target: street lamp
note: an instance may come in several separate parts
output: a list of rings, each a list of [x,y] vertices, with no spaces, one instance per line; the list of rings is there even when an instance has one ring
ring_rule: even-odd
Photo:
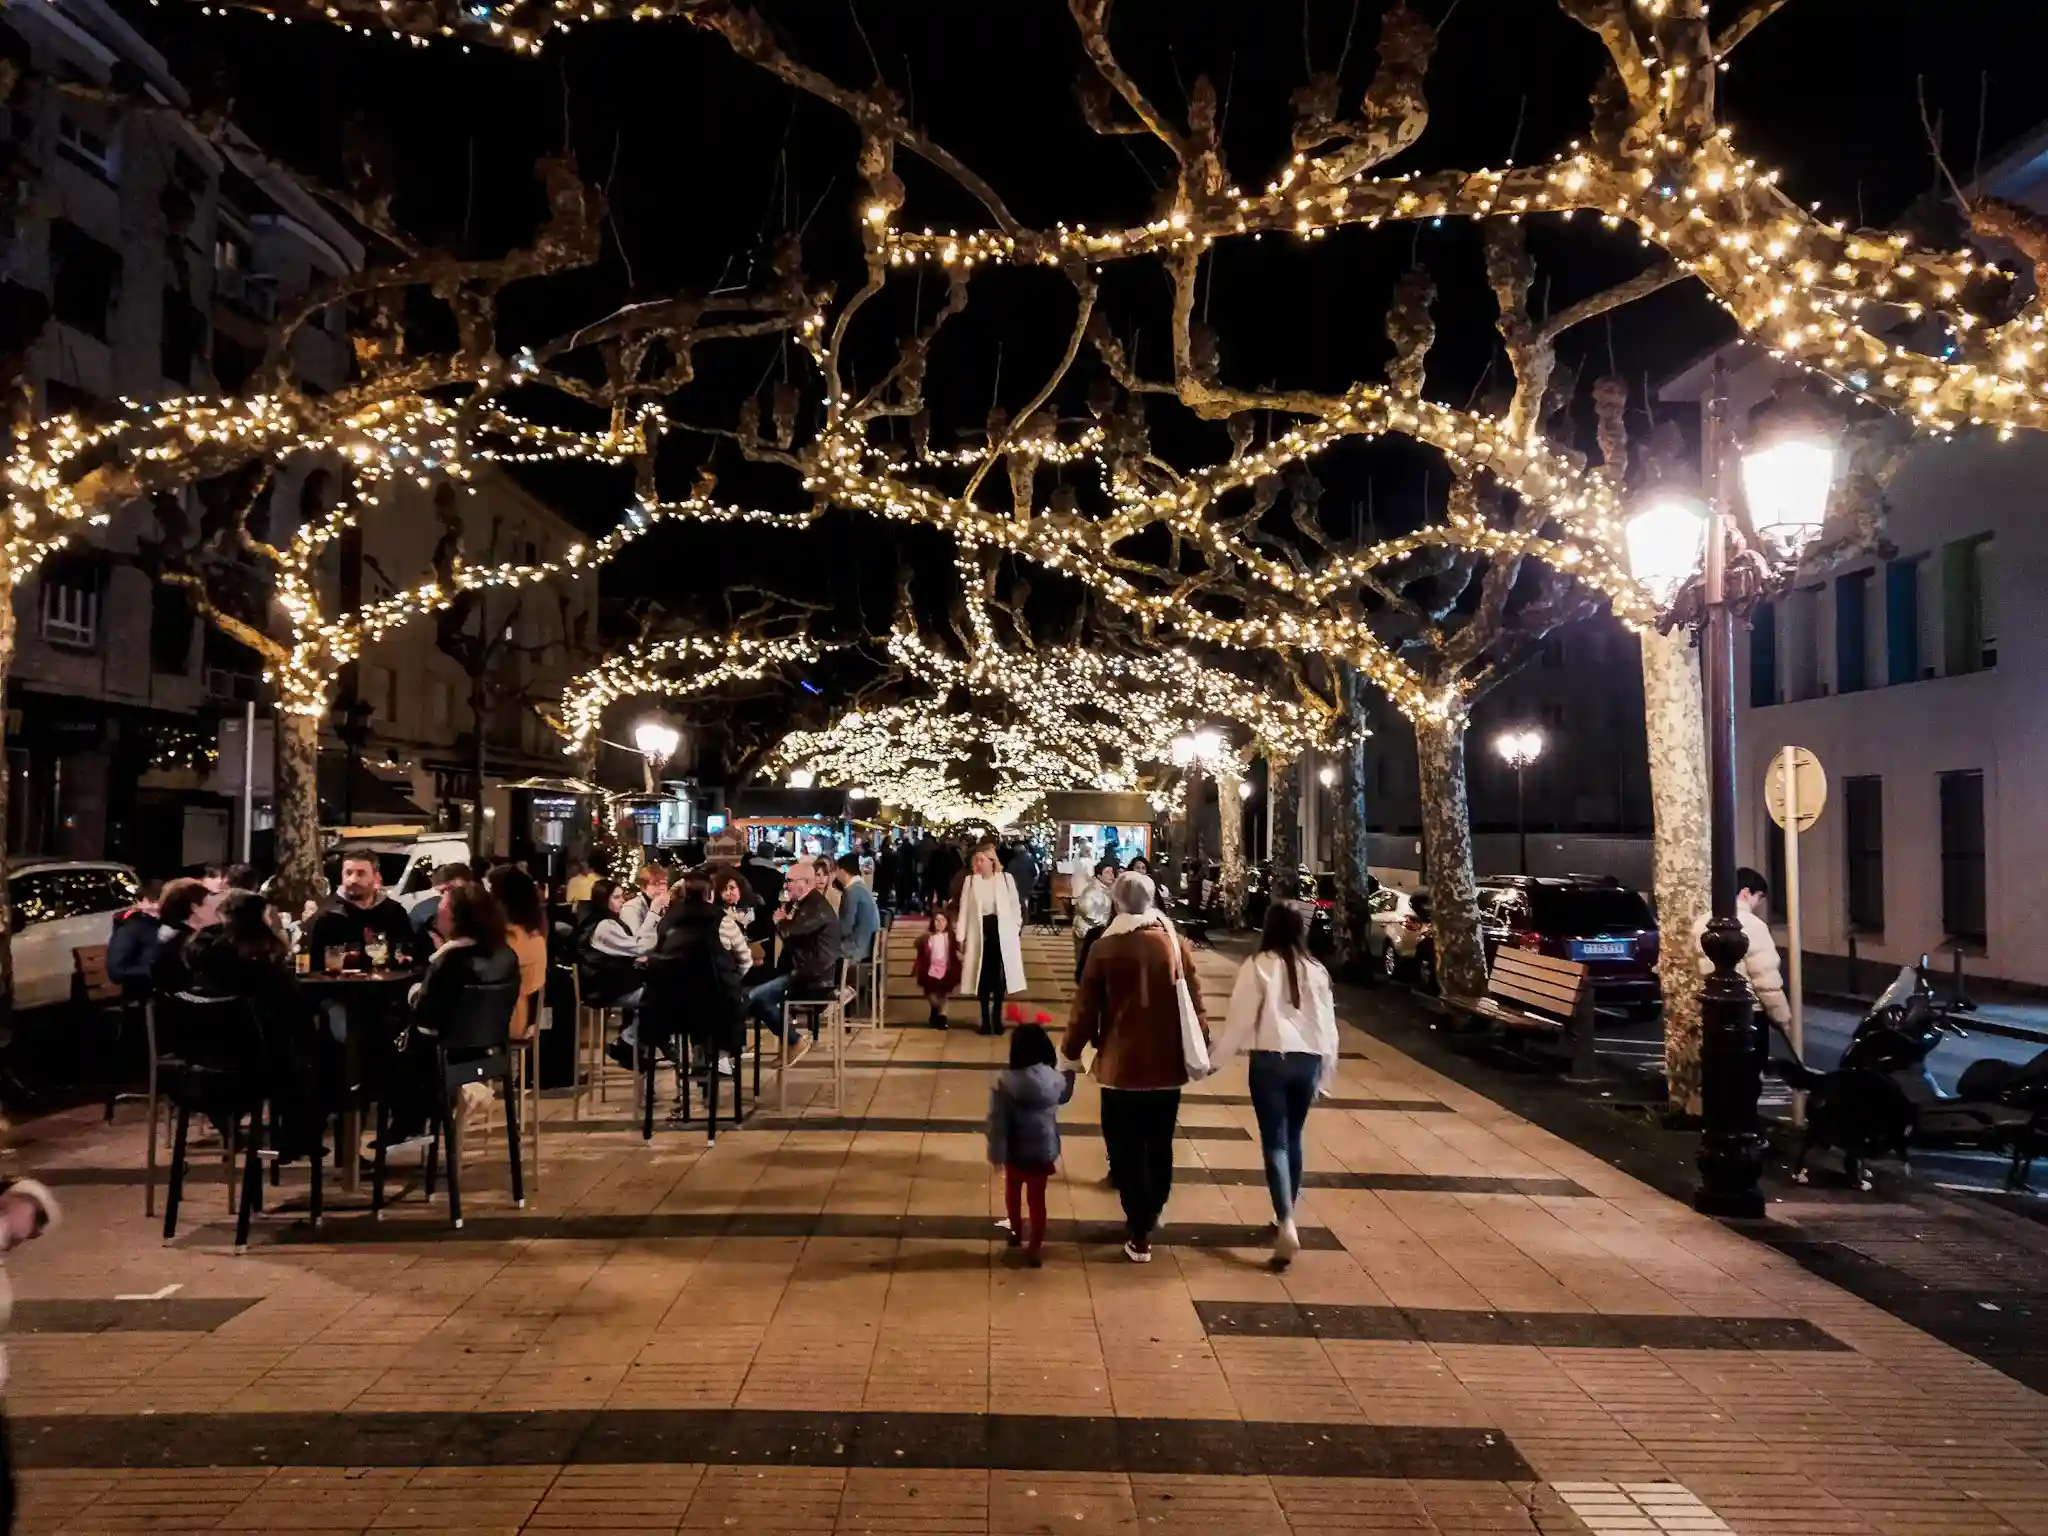
[[[1519,873],[1526,876],[1528,871],[1524,789],[1526,770],[1540,758],[1545,746],[1545,738],[1540,730],[1532,727],[1524,730],[1503,732],[1495,741],[1496,752],[1515,770],[1517,789],[1517,816],[1519,855]]]
[[[1238,784],[1238,792],[1241,799],[1248,802],[1254,792],[1254,787],[1248,779],[1239,779]]]
[[[813,771],[805,769],[794,769],[788,774],[787,783],[788,787],[795,789],[807,789],[813,787],[816,781],[816,776]]]
[[[1633,575],[1666,615],[1690,577],[1688,552],[1703,552],[1704,676],[1710,799],[1711,917],[1699,942],[1713,968],[1703,983],[1701,1057],[1702,1129],[1694,1207],[1710,1215],[1755,1218],[1765,1213],[1760,1178],[1765,1147],[1758,1110],[1761,1087],[1753,994],[1739,967],[1748,947],[1736,913],[1733,613],[1727,588],[1728,531],[1724,461],[1728,447],[1725,369],[1717,358],[1703,405],[1702,448],[1705,505],[1666,494],[1655,495],[1628,520],[1626,542]],[[1776,411],[1741,456],[1740,467],[1751,523],[1766,556],[1781,568],[1794,567],[1822,529],[1835,471],[1836,451],[1814,414],[1796,409]]]
[[[1185,773],[1189,874],[1184,882],[1192,912],[1200,912],[1204,870],[1201,840],[1201,799],[1203,774],[1214,770],[1229,749],[1220,731],[1207,727],[1191,732],[1183,732],[1169,744],[1171,761]]]
[[[1325,788],[1333,788],[1337,783],[1341,773],[1335,764],[1324,764],[1318,771],[1318,781]]]
[[[635,744],[642,756],[646,791],[652,793],[655,788],[655,777],[660,767],[674,756],[680,744],[680,734],[677,729],[657,719],[648,719],[638,724],[635,730]]]

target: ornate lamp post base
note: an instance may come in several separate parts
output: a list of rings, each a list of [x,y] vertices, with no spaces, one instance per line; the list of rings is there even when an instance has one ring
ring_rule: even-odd
[[[1757,1107],[1761,1091],[1761,1051],[1753,995],[1738,967],[1749,945],[1737,919],[1721,916],[1711,921],[1702,936],[1702,947],[1716,968],[1704,981],[1702,996],[1702,1132],[1697,1164],[1702,1179],[1693,1199],[1696,1210],[1718,1217],[1761,1218],[1766,1205],[1759,1184],[1766,1147]]]

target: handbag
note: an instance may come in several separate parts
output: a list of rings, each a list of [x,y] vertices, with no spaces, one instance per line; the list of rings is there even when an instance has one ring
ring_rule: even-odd
[[[1195,1005],[1182,968],[1182,954],[1179,941],[1169,933],[1167,937],[1173,960],[1173,981],[1179,1013],[1185,1068],[1189,1082],[1201,1081],[1214,1072],[1200,1015]]]

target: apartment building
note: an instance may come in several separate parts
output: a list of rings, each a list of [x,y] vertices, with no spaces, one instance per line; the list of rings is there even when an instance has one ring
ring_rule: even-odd
[[[221,151],[170,113],[132,110],[63,88],[105,86],[118,74],[174,108],[188,101],[162,56],[103,0],[50,0],[7,8],[0,23],[17,34],[31,62],[27,85],[0,127],[31,168],[25,193],[0,225],[0,275],[47,295],[52,316],[31,358],[40,410],[104,416],[123,398],[146,400],[239,387],[261,357],[263,331],[280,303],[362,263],[361,245],[300,188],[250,151]],[[226,852],[228,805],[205,788],[217,714],[256,693],[258,667],[199,623],[183,592],[151,583],[135,563],[138,541],[152,533],[152,509],[138,506],[47,562],[16,591],[18,645],[8,689],[9,848],[15,853],[123,857],[159,869]],[[337,310],[299,337],[297,365],[315,387],[332,387],[346,376],[347,350]]]

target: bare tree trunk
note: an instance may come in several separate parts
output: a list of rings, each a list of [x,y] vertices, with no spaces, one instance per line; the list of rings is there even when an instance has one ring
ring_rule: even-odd
[[[1465,767],[1465,720],[1438,721],[1423,717],[1415,723],[1434,949],[1440,986],[1445,995],[1478,996],[1485,992],[1487,975],[1479,922]]]
[[[9,800],[11,773],[5,749],[5,688],[15,650],[16,630],[13,604],[15,581],[4,564],[0,564],[0,1024],[11,1018],[13,969],[11,944],[12,914],[5,870],[15,850],[5,844],[5,833],[9,823]]]
[[[492,851],[488,845],[485,811],[486,725],[486,691],[482,675],[472,677],[471,698],[473,729],[472,772],[473,776],[472,828],[470,842],[476,867],[480,869],[487,865]]]
[[[1348,971],[1363,965],[1369,957],[1366,942],[1369,925],[1368,898],[1371,884],[1366,789],[1365,717],[1356,671],[1347,665],[1342,670],[1345,742],[1340,751],[1340,775],[1334,807],[1334,839],[1336,887],[1335,940],[1339,969]]]
[[[1275,881],[1273,893],[1292,899],[1294,893],[1290,884],[1301,864],[1300,805],[1301,777],[1299,760],[1269,759],[1269,814],[1271,818],[1271,857]]]
[[[1666,635],[1644,634],[1641,641],[1649,760],[1654,817],[1654,884],[1660,934],[1659,974],[1663,992],[1666,1071],[1670,1109],[1696,1117],[1701,1111],[1701,953],[1695,934],[1710,907],[1707,770],[1700,660],[1685,630]]]
[[[320,717],[280,709],[275,712],[274,739],[274,781],[275,863],[286,909],[294,912],[315,892],[315,881],[321,872],[317,777]]]
[[[1242,925],[1246,881],[1246,864],[1243,832],[1244,802],[1240,787],[1243,781],[1237,774],[1225,771],[1216,775],[1220,830],[1219,841],[1220,877],[1219,907],[1232,929]]]

